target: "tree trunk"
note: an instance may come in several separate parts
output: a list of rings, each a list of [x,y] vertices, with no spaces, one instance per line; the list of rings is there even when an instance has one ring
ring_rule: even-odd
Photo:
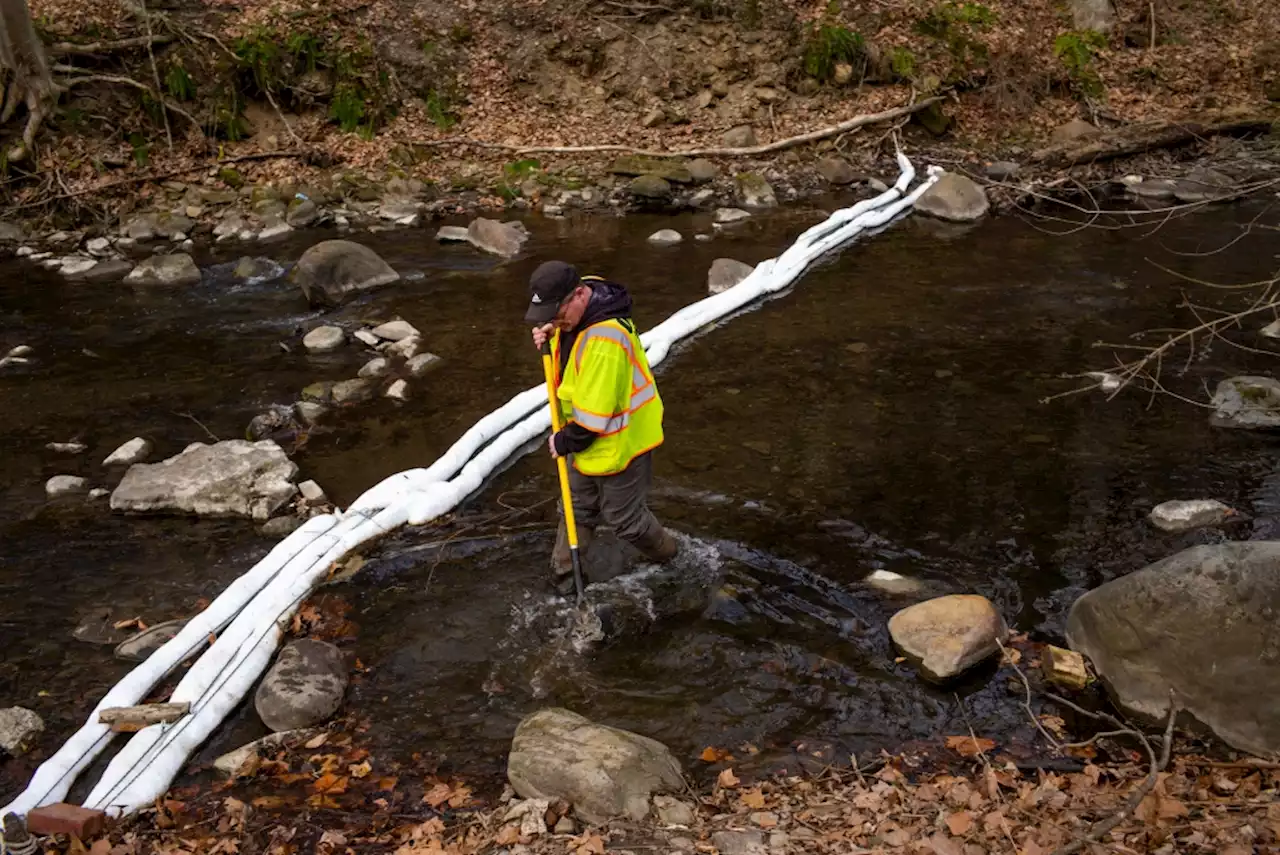
[[[57,96],[59,89],[53,78],[43,44],[35,30],[26,0],[0,0],[0,65],[4,69],[6,83],[3,108],[0,112],[0,124],[11,118],[19,103],[25,103],[29,113],[21,144],[9,152],[9,160],[21,160],[28,154],[40,125]]]

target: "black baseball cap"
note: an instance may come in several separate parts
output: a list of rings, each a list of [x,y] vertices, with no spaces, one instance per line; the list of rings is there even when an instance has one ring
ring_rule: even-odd
[[[531,300],[524,320],[529,323],[539,325],[551,322],[555,317],[563,300],[571,294],[580,282],[579,274],[574,266],[564,262],[555,260],[544,262],[534,271],[529,282]]]

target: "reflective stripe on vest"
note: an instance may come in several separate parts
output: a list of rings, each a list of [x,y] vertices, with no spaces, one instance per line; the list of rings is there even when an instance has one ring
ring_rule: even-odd
[[[621,412],[612,414],[597,414],[574,405],[572,412],[574,421],[600,435],[609,435],[623,430],[629,423],[631,414],[656,397],[656,386],[639,365],[632,344],[632,340],[626,331],[611,325],[599,324],[586,329],[575,344],[574,362],[576,370],[580,372],[582,361],[587,345],[593,341],[604,340],[621,347],[625,352],[632,367],[632,388],[627,408]]]

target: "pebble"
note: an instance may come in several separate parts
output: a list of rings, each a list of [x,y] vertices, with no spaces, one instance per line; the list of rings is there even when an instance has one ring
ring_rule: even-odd
[[[28,246],[20,246],[15,253],[16,257],[23,258],[31,256],[35,253],[34,249]]]
[[[418,330],[411,324],[402,320],[394,320],[372,329],[371,333],[379,339],[396,342],[419,334]]]
[[[339,348],[345,340],[345,332],[339,327],[326,325],[315,328],[306,334],[303,339],[303,344],[310,352],[327,352]]]
[[[358,372],[358,377],[365,378],[375,378],[383,376],[388,372],[389,368],[388,360],[382,357],[376,357],[365,364]]]
[[[353,335],[357,340],[370,347],[377,347],[380,343],[380,339],[372,332],[366,329],[362,329],[355,332]]]
[[[308,480],[299,484],[298,488],[303,497],[309,502],[316,503],[324,501],[326,497],[324,490],[313,480]]]
[[[714,212],[713,222],[718,225],[724,225],[742,221],[751,217],[750,213],[744,210],[736,208],[719,208]]]
[[[143,437],[136,437],[121,445],[103,461],[103,466],[123,465],[128,466],[144,461],[151,452],[152,444]]]
[[[98,487],[100,488],[95,488],[89,491],[88,495],[90,499],[96,500],[109,496],[111,491],[105,488]]]
[[[419,377],[438,365],[442,360],[440,357],[432,353],[421,353],[414,356],[408,360],[406,367],[412,377]]]
[[[408,396],[408,385],[406,381],[402,379],[398,379],[389,386],[384,394],[387,397],[396,400],[407,400]]]
[[[683,242],[683,237],[678,231],[671,229],[662,229],[650,235],[647,239],[649,243],[660,245],[673,245]]]
[[[12,357],[24,357],[30,355],[34,350],[31,346],[25,345],[19,345],[12,348],[8,351],[7,356]]]
[[[45,484],[46,494],[49,498],[86,492],[87,484],[86,479],[77,476],[65,475],[58,475],[50,478]]]
[[[269,240],[286,234],[292,231],[292,227],[286,222],[278,222],[266,227],[258,236],[258,240]]]
[[[77,442],[51,442],[45,445],[47,450],[58,453],[73,454],[79,454],[84,452],[88,448],[85,444]]]
[[[108,239],[103,237],[99,237],[89,240],[86,244],[86,250],[95,256],[105,254],[110,248],[110,243]]]

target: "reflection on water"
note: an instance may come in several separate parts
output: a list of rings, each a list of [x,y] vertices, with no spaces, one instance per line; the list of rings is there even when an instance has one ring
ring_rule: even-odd
[[[753,745],[766,763],[802,739],[860,752],[947,732],[1013,733],[1024,726],[1016,698],[985,670],[952,692],[927,687],[893,654],[884,623],[912,597],[882,593],[862,581],[877,569],[920,580],[925,595],[973,591],[991,597],[1014,628],[1053,639],[1077,593],[1183,546],[1241,532],[1162,535],[1144,524],[1146,510],[1163,499],[1210,496],[1241,504],[1275,460],[1268,438],[1209,429],[1200,411],[1168,401],[1083,397],[1039,403],[1071,382],[1058,378],[1106,363],[1092,344],[1175,323],[1181,286],[1147,258],[1205,280],[1246,282],[1269,271],[1280,235],[1255,234],[1239,252],[1191,258],[1171,254],[1231,238],[1256,211],[1227,207],[1168,225],[1157,235],[1088,231],[1055,238],[1014,220],[989,221],[956,236],[914,217],[816,267],[789,293],[700,336],[661,366],[668,440],[656,457],[655,512],[708,550],[700,567],[714,571],[695,598],[666,593],[640,568],[596,594],[599,643],[573,644],[572,603],[555,603],[546,586],[556,487],[553,469],[539,452],[515,462],[460,512],[481,520],[526,507],[520,518],[445,541],[407,530],[372,551],[360,575],[331,589],[351,602],[360,637],[346,644],[365,666],[349,696],[387,752],[428,751],[462,767],[498,772],[515,722],[534,707],[555,703],[665,741],[687,759],[707,745]],[[702,242],[655,248],[645,238],[659,227],[710,232],[706,216],[533,220],[528,256],[505,263],[411,230],[365,237],[409,280],[322,316],[282,280],[233,283],[226,255],[197,288],[177,291],[68,283],[25,265],[7,264],[0,289],[0,349],[24,342],[36,348],[32,365],[0,374],[4,452],[0,464],[0,703],[31,706],[50,722],[49,750],[83,720],[95,699],[129,667],[71,632],[87,616],[157,621],[193,612],[271,547],[247,522],[113,517],[102,502],[44,502],[42,482],[53,474],[80,474],[108,488],[120,477],[99,464],[121,441],[144,434],[164,457],[194,441],[241,436],[250,418],[271,404],[291,402],[308,382],[351,378],[370,355],[354,344],[317,357],[299,347],[300,334],[323,320],[349,326],[400,316],[417,326],[444,363],[401,404],[378,400],[343,413],[295,454],[302,471],[342,505],[389,473],[431,462],[479,417],[542,378],[521,319],[527,274],[549,256],[627,283],[642,329],[704,295],[710,261],[724,255],[753,263],[775,254],[823,212],[806,208],[755,219]],[[1194,364],[1174,385],[1190,395],[1228,373],[1269,363],[1236,350]],[[201,757],[257,734],[252,711],[243,707]],[[318,235],[301,234],[271,250],[287,265]],[[44,444],[76,438],[90,447],[82,456],[54,456]],[[5,767],[0,790],[17,786],[33,760]]]

